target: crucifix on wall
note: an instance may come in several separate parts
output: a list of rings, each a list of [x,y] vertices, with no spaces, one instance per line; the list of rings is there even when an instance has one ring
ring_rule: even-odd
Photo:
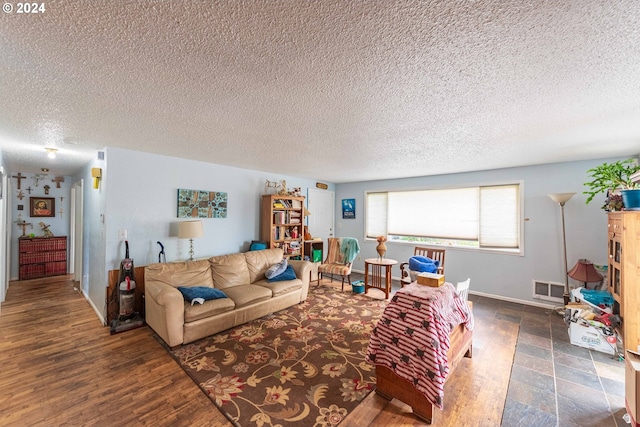
[[[23,220],[21,221],[15,221],[18,226],[21,227],[22,227],[22,236],[20,237],[26,237],[26,228],[27,226],[31,226],[31,228],[33,228],[32,223],[27,223],[27,222]]]
[[[64,182],[64,177],[62,176],[57,176],[51,180],[56,183],[56,188],[61,188],[61,182]]]
[[[33,177],[34,183],[35,181],[35,186],[38,187],[39,185],[39,181],[44,179],[48,176],[45,174],[35,174]]]
[[[21,180],[27,178],[26,176],[22,176],[22,175],[20,172],[16,175],[12,176],[12,177],[17,179],[17,188],[18,190],[21,189]]]

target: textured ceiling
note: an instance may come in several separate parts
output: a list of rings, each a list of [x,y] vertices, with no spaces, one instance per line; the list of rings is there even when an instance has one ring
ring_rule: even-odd
[[[539,0],[332,1],[328,0],[238,1],[170,1],[70,0],[45,2],[46,12],[37,14],[3,13],[0,17],[0,143],[6,167],[15,172],[49,167],[53,173],[70,174],[96,155],[96,150],[112,146],[331,182],[343,182],[415,176],[640,154],[640,2],[636,0]],[[44,146],[60,148],[55,162],[45,158]]]

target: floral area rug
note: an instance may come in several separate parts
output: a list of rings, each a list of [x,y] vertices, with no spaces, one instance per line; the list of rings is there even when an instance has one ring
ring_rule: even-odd
[[[384,310],[386,302],[355,294],[340,291],[327,287],[317,287],[312,289],[306,302],[171,351],[173,356],[230,421],[240,426],[336,426],[375,388],[375,368],[365,360],[371,331]]]

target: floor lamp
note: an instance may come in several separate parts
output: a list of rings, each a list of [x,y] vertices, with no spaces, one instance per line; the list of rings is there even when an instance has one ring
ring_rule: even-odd
[[[566,236],[565,229],[564,210],[564,206],[566,202],[572,198],[575,193],[555,193],[547,195],[554,201],[559,204],[561,209],[562,227],[563,256],[564,262],[564,302],[566,306],[570,299],[569,295],[568,278],[567,256],[566,251]]]

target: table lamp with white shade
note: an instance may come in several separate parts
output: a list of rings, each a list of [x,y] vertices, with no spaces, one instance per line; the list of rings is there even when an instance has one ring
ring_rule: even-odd
[[[190,243],[190,248],[189,253],[190,257],[189,260],[192,261],[194,260],[193,256],[194,252],[193,247],[193,239],[196,238],[203,237],[203,231],[202,222],[199,220],[194,220],[190,221],[183,221],[179,223],[178,236],[181,239],[189,239]]]

